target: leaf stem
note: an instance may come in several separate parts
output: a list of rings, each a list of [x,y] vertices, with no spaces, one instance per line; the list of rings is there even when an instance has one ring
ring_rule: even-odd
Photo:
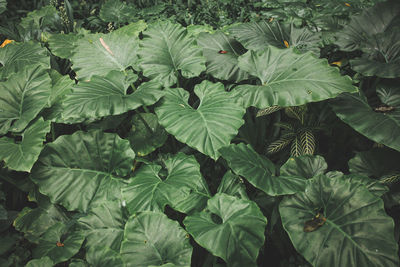
[[[150,133],[152,136],[154,133],[154,132],[145,120],[140,113],[137,113],[139,119],[141,120],[145,127]]]

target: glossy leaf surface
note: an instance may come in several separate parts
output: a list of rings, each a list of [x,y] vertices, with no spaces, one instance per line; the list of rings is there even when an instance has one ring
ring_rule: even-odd
[[[178,222],[170,220],[165,214],[156,212],[143,212],[139,215],[130,217],[126,225],[124,235],[124,240],[122,244],[121,251],[122,256],[125,266],[141,266],[146,267],[151,265],[158,266],[162,265],[166,263],[171,263],[177,266],[190,266],[192,252],[192,248],[186,235],[186,231],[179,226]]]
[[[265,239],[264,232],[267,221],[258,207],[254,202],[240,199],[224,194],[217,194],[208,201],[207,209],[201,212],[185,218],[184,223],[188,232],[192,235],[196,242],[216,256],[220,257],[226,261],[231,266],[254,266],[261,246],[263,245]]]
[[[162,105],[155,110],[161,124],[167,131],[175,136],[180,141],[215,159],[219,157],[218,149],[229,144],[238,131],[239,127],[244,123],[243,116],[246,110],[236,100],[232,95],[224,90],[223,84],[219,83],[213,83],[205,81],[195,87],[194,91],[200,101],[199,105],[196,110],[188,104],[189,93],[180,88],[167,89]]]

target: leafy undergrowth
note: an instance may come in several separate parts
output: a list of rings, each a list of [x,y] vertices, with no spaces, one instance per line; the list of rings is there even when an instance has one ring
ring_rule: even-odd
[[[0,52],[0,266],[346,266],[399,266],[400,177],[400,2],[368,0],[250,1],[77,1],[0,1],[2,46]]]

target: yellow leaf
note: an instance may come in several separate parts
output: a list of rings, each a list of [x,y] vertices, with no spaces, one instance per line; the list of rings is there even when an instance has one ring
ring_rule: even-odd
[[[6,46],[6,45],[11,43],[15,41],[13,40],[6,39],[5,41],[4,39],[4,41],[0,46],[2,48]]]
[[[285,40],[284,39],[284,44],[286,48],[289,48],[290,47],[289,43]]]

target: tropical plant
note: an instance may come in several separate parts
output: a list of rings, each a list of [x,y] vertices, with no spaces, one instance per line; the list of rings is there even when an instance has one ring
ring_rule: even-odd
[[[0,37],[3,42],[0,51],[0,266],[349,266],[399,266],[400,188],[400,87],[399,54],[400,5],[395,1],[359,0],[311,1],[202,1],[110,1],[68,0],[0,2]]]

